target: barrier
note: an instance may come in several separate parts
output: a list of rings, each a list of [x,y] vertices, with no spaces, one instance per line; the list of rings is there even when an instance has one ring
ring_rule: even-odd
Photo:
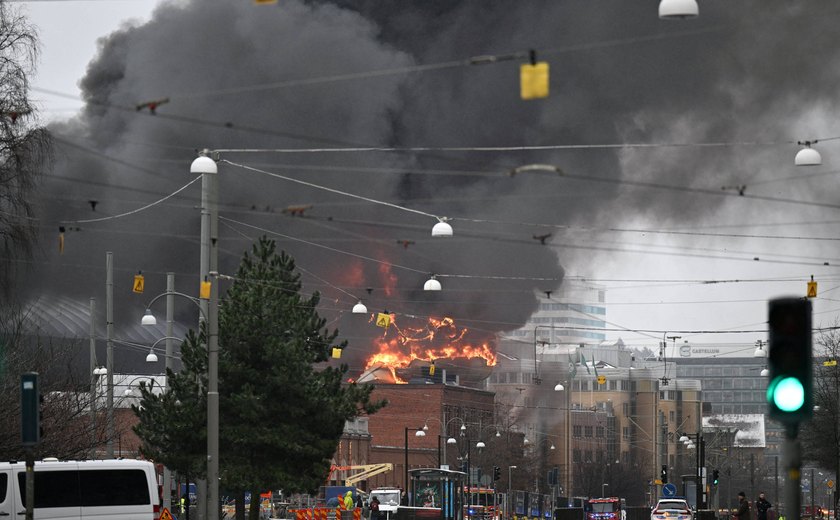
[[[294,514],[295,520],[349,520],[348,517],[352,513],[352,520],[361,520],[361,508],[355,508],[350,511],[344,510],[343,508],[327,507],[315,507],[311,508],[288,509],[288,512]]]

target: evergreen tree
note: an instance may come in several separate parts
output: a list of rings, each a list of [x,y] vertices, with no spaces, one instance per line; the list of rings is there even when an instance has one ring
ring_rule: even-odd
[[[320,299],[318,292],[306,299],[300,295],[301,284],[292,258],[283,252],[277,253],[274,241],[263,238],[243,258],[232,286],[228,289],[219,311],[220,468],[222,489],[241,498],[247,491],[253,496],[250,518],[257,518],[259,511],[258,494],[269,489],[282,489],[287,492],[314,492],[325,479],[346,421],[378,410],[385,402],[370,402],[373,386],[343,383],[347,367],[318,366],[327,361],[338,332],[325,329],[326,321],[315,312]],[[136,410],[141,422],[135,430],[144,442],[143,453],[180,471],[184,462],[180,456],[204,464],[205,458],[192,452],[204,450],[205,444],[199,446],[198,430],[205,439],[206,409],[205,391],[206,352],[201,352],[201,338],[192,334],[182,345],[183,371],[169,375],[173,381],[171,395],[155,397],[145,388],[141,404]],[[155,423],[163,421],[178,427],[157,429]]]

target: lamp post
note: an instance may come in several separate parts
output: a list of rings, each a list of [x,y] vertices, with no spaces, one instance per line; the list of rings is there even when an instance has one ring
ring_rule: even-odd
[[[166,297],[166,328],[165,337],[159,339],[151,346],[149,354],[146,359],[149,363],[157,361],[153,348],[161,341],[166,341],[165,348],[165,371],[174,370],[174,344],[172,343],[174,331],[174,296],[185,298],[198,306],[201,318],[206,319],[206,313],[197,299],[190,295],[175,291],[174,273],[168,271],[166,292],[157,295],[147,304],[145,313],[141,320],[141,325],[148,326],[156,325],[157,321],[151,310],[152,305],[162,297]],[[171,509],[171,472],[168,467],[164,467],[163,478],[163,507]],[[164,378],[164,391],[168,391],[168,378]]]
[[[571,421],[570,404],[571,384],[567,379],[565,387],[561,382],[554,386],[554,391],[563,391],[565,394],[565,406],[564,449],[563,488],[568,498],[571,496]]]
[[[207,478],[208,488],[206,512],[208,520],[218,520],[220,511],[219,492],[219,404],[218,379],[218,284],[210,281],[210,277],[218,273],[218,214],[217,210],[218,192],[218,169],[215,161],[206,155],[209,151],[205,150],[191,164],[190,170],[191,174],[202,174],[201,198],[200,283],[210,283],[209,295],[201,298],[201,305],[207,319],[208,339],[207,347],[208,353],[207,424]]]
[[[683,441],[688,449],[697,449],[696,456],[695,486],[696,498],[696,506],[698,510],[707,508],[704,500],[705,454],[705,441],[702,435],[702,431],[694,434],[683,433],[679,439],[682,443]],[[693,440],[696,439],[696,445]]]
[[[424,426],[421,428],[424,433],[429,431],[428,423],[430,420],[438,422],[441,426],[441,430],[438,436],[438,443],[439,447],[438,452],[438,464],[439,468],[442,468],[444,464],[448,462],[446,450],[446,444],[457,444],[457,438],[448,435],[449,426],[453,421],[461,421],[460,436],[464,436],[466,429],[466,423],[459,417],[454,417],[445,422],[434,417],[429,417],[424,420]],[[441,445],[440,441],[441,437],[445,437],[447,441],[443,444],[442,455],[441,452]]]
[[[412,505],[413,500],[409,492],[409,468],[408,445],[408,431],[415,431],[415,437],[424,437],[425,435],[423,428],[419,428],[405,427],[404,461],[405,488],[407,504],[405,505]]]
[[[513,511],[512,490],[512,476],[511,469],[517,469],[517,465],[508,465],[508,471],[509,475],[508,476],[506,504],[506,513],[508,520],[512,515]]]

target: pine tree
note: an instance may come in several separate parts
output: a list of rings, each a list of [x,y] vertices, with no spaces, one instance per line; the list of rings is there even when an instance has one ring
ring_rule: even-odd
[[[335,451],[346,421],[363,414],[375,413],[385,402],[370,402],[373,386],[343,383],[348,366],[324,366],[339,332],[325,329],[326,321],[315,311],[321,298],[317,292],[307,299],[300,295],[301,283],[292,258],[283,252],[277,253],[274,241],[263,238],[243,258],[232,285],[227,291],[219,311],[220,466],[222,490],[240,497],[249,491],[253,497],[250,518],[256,518],[259,512],[258,494],[269,489],[282,489],[287,492],[314,492],[328,475],[331,458]],[[146,390],[137,412],[141,421],[136,430],[144,442],[144,453],[179,470],[184,462],[175,452],[190,454],[187,458],[204,463],[205,457],[191,454],[197,444],[196,429],[203,431],[206,403],[203,397],[197,398],[205,384],[206,353],[199,352],[202,338],[191,334],[182,347],[183,371],[169,376],[173,379],[172,395],[156,397]],[[183,413],[176,429],[156,432],[152,421],[164,419]]]

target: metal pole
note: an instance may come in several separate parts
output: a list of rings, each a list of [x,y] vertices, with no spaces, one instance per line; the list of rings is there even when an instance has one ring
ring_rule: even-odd
[[[211,520],[218,520],[220,511],[219,482],[219,419],[218,362],[219,351],[218,338],[218,279],[211,280],[211,288],[208,317],[208,392],[207,396],[208,414],[208,513],[207,517]],[[209,276],[214,277],[218,272],[218,214],[217,210],[218,190],[218,181],[217,172],[213,171],[203,175],[207,180],[209,219],[210,230],[209,237]]]
[[[511,470],[518,467],[514,465],[510,465],[509,468],[508,488],[506,500],[506,506],[507,519],[511,518],[513,513],[512,492],[512,474]]]
[[[811,515],[812,519],[816,519],[815,510],[815,500],[814,493],[816,485],[814,478],[814,470],[812,467],[810,476],[811,494]]]
[[[202,175],[200,250],[200,283],[211,282],[210,298],[201,298],[199,305],[202,311],[201,320],[206,318],[208,361],[207,413],[207,496],[202,505],[201,486],[196,482],[199,493],[198,519],[218,520],[220,511],[219,494],[219,448],[218,355],[218,289],[216,280],[211,280],[211,273],[216,274],[218,253],[217,218],[217,166],[212,158],[207,157],[209,150],[205,150],[191,164],[191,173]]]
[[[800,510],[801,502],[801,476],[800,472],[801,464],[801,458],[800,445],[797,437],[798,429],[798,425],[787,426],[785,439],[782,446],[783,460],[783,469],[786,475],[785,484],[785,515],[788,520],[799,520],[801,512]]]
[[[96,346],[95,323],[95,297],[90,298],[90,348],[89,359],[90,381],[90,402],[91,424],[91,454],[90,459],[94,458],[97,445],[96,422],[96,385],[97,377],[94,373],[96,366]]]
[[[174,352],[174,345],[171,339],[174,333],[174,297],[175,285],[173,272],[167,272],[166,322],[165,357],[165,373],[163,391],[169,392],[168,373],[174,366],[173,358]],[[163,472],[163,497],[162,504],[167,510],[171,510],[171,498],[172,476],[171,470],[165,466]]]
[[[408,466],[408,434],[409,428],[405,426],[404,455],[404,486],[406,494],[406,501],[408,502],[409,498],[408,491],[408,483],[409,479]]]
[[[698,444],[698,471],[699,475],[698,486],[700,493],[698,497],[700,500],[698,507],[699,510],[701,503],[703,509],[707,509],[706,484],[705,452],[705,440],[702,436],[702,430],[698,435],[699,439]]]
[[[106,346],[107,410],[107,429],[106,452],[107,458],[114,458],[114,444],[115,430],[113,380],[113,252],[106,252]]]

